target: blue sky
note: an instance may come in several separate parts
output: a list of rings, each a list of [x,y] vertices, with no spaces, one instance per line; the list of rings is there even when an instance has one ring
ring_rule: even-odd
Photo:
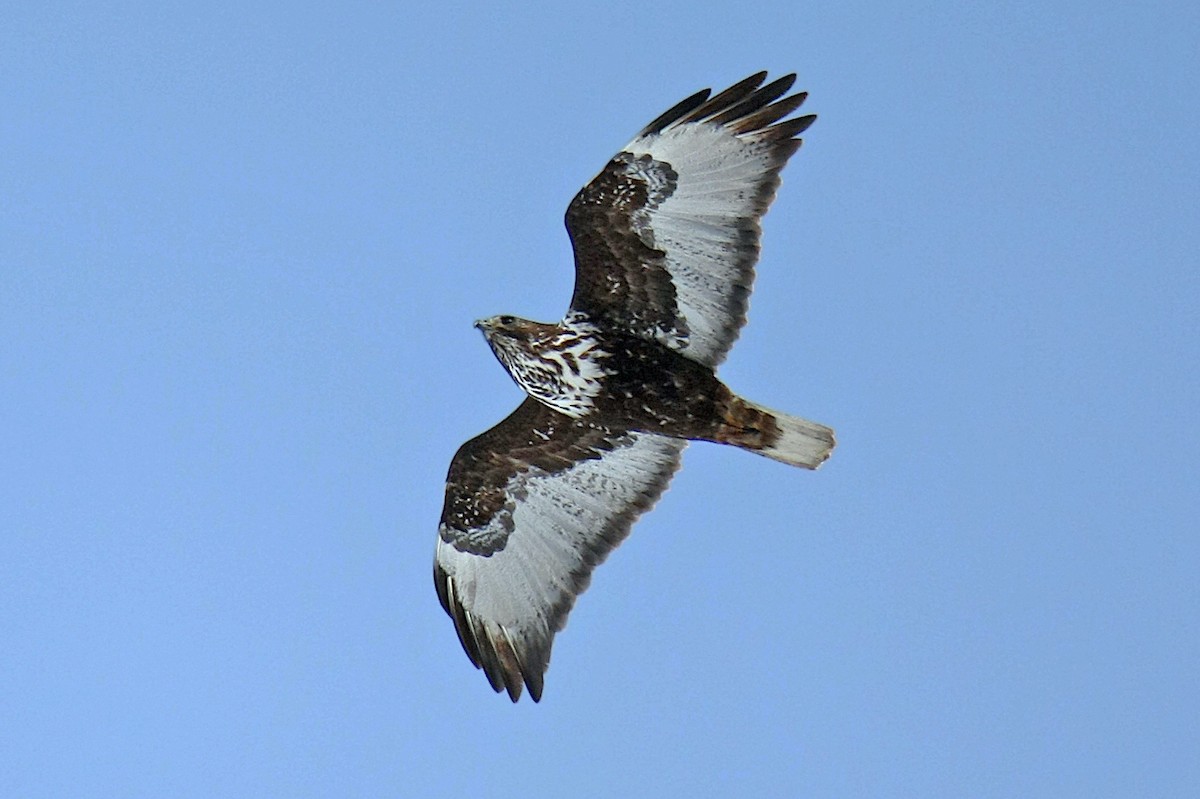
[[[0,636],[0,794],[25,797],[628,796],[1182,796],[1200,783],[1200,561],[1196,410],[1200,405],[1199,161],[1196,146],[1200,11],[1185,2],[1103,9],[1087,4],[672,3],[566,7],[293,5],[30,4],[6,12],[0,46]],[[465,660],[429,576],[445,468],[458,444],[502,418],[521,398],[470,322],[497,312],[553,320],[565,310],[573,274],[561,216],[572,194],[642,125],[696,88],[725,86],[757,70],[797,71],[818,115],[768,217],[750,323],[720,374],[741,394],[836,427],[840,449],[813,474],[715,446],[691,446],[671,491],[600,571],[557,642],[542,704],[510,705]]]

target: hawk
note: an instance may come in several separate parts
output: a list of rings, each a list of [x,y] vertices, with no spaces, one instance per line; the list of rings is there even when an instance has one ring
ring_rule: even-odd
[[[835,446],[831,428],[764,408],[733,393],[714,374],[744,325],[759,247],[760,221],[780,185],[780,172],[816,116],[789,117],[805,101],[806,93],[789,94],[795,74],[765,84],[762,71],[715,95],[706,89],[686,98],[646,126],[571,202],[564,218],[574,251],[576,278],[569,309],[560,323],[539,323],[504,314],[475,322],[500,362],[528,396],[509,417],[459,448],[449,468],[434,565],[436,591],[472,664],[483,670],[493,689],[517,701],[524,686],[539,701],[554,638],[596,566],[627,536],[635,519],[655,503],[680,465],[681,452],[691,439],[732,445],[788,464],[816,469]]]

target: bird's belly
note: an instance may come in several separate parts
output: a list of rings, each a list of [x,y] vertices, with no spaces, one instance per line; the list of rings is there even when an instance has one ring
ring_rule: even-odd
[[[617,379],[610,380],[604,391],[594,400],[595,411],[607,419],[619,420],[619,425],[629,429],[685,438],[702,438],[711,434],[720,419],[719,406],[729,391],[710,373],[706,376],[664,372],[652,380],[632,381]]]

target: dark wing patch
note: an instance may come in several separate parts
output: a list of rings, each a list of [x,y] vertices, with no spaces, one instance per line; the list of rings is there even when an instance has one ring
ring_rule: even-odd
[[[551,409],[530,397],[496,426],[462,445],[453,459],[447,476],[445,501],[440,528],[441,539],[461,552],[487,556],[503,550],[513,529],[512,513],[519,498],[510,485],[532,471],[549,474],[564,470],[582,460],[596,458],[613,444],[602,429],[589,427]]]
[[[568,211],[567,225],[576,256],[577,282],[571,308],[585,312],[594,320],[649,339],[686,337],[686,324],[677,307],[675,287],[666,263],[667,253],[656,246],[651,215],[675,190],[679,176],[672,167],[645,154],[636,156],[622,151],[575,197]],[[589,276],[586,291],[580,292],[581,275]],[[638,268],[626,269],[612,266],[633,264]]]
[[[609,326],[643,337],[658,340],[711,367],[722,361],[744,323],[761,234],[760,220],[778,189],[780,170],[802,142],[795,137],[816,119],[811,115],[782,121],[806,99],[803,93],[784,97],[796,78],[791,74],[763,86],[766,72],[757,74],[710,98],[707,91],[694,94],[652,122],[573,199],[565,218],[576,256],[576,279],[571,308]]]
[[[684,441],[636,433],[616,433],[558,413],[529,398],[510,417],[459,449],[450,469],[433,575],[441,604],[454,621],[462,646],[473,663],[484,671],[495,691],[506,690],[515,702],[525,685],[536,702],[540,698],[554,634],[562,628],[577,596],[587,588],[592,570],[626,537],[634,520],[657,500],[677,468]]]

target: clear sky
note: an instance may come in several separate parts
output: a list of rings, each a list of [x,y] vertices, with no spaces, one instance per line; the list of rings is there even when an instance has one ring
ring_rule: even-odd
[[[4,12],[0,54],[0,795],[15,797],[793,796],[1064,797],[1188,796],[1200,783],[1200,435],[1200,321],[1199,12],[1195,3],[687,3],[648,4],[352,4],[19,4]],[[445,468],[459,443],[501,419],[521,398],[470,322],[498,312],[554,320],[565,310],[573,273],[561,216],[572,194],[642,125],[697,88],[725,86],[757,70],[796,71],[818,115],[769,215],[749,325],[720,375],[747,397],[833,425],[841,445],[815,474],[715,446],[693,445],[669,493],[602,568],[557,641],[543,703],[511,705],[468,663],[435,597],[430,571]]]

